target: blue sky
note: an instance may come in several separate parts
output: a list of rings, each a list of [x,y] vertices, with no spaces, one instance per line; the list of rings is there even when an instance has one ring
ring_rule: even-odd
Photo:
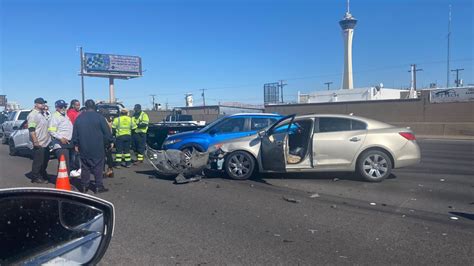
[[[285,79],[288,84],[285,88],[285,100],[295,100],[297,91],[306,92],[325,89],[324,82],[333,81],[333,88],[340,87],[343,65],[343,45],[341,32],[338,22],[345,13],[345,0],[305,1],[301,0],[169,1],[48,1],[0,0],[0,50],[0,94],[7,94],[8,99],[29,108],[35,98],[41,96],[52,102],[60,98],[69,101],[73,98],[80,99],[79,56],[76,46],[82,45],[87,52],[133,55],[142,56],[144,77],[126,81],[116,80],[116,96],[128,106],[139,103],[150,107],[151,94],[157,94],[157,102],[181,107],[184,103],[184,92],[194,93],[196,106],[202,103],[199,89],[206,88],[206,104],[235,101],[258,104],[263,102],[263,83]],[[381,83],[388,87],[409,87],[410,77],[408,72],[410,63],[416,63],[424,72],[418,72],[418,88],[433,82],[444,85],[446,81],[446,46],[448,5],[452,4],[451,68],[465,68],[461,75],[466,83],[474,83],[474,35],[473,4],[472,0],[383,0],[351,0],[351,12],[358,21],[354,36],[353,55],[354,87],[366,87]],[[85,78],[86,98],[108,99],[108,80],[100,78]]]

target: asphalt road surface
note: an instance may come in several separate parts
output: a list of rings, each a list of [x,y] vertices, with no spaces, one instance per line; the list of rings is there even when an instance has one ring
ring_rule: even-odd
[[[137,265],[166,264],[339,264],[417,264],[474,265],[474,141],[455,141],[421,140],[422,163],[414,167],[395,170],[393,176],[381,183],[368,183],[360,181],[348,174],[263,175],[254,180],[235,181],[216,175],[198,182],[176,186],[171,179],[153,177],[152,167],[146,164],[129,169],[118,169],[114,178],[104,180],[110,192],[98,195],[112,202],[116,209],[116,222],[115,235],[101,264]],[[24,175],[30,170],[31,162],[27,157],[9,157],[6,145],[0,145],[0,187],[33,186]],[[50,162],[49,174],[55,174],[56,162]],[[39,186],[52,187],[52,183]]]

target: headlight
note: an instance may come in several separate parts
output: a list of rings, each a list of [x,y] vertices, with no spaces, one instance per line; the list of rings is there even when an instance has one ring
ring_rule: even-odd
[[[164,141],[163,145],[170,145],[183,141],[180,139],[173,139],[175,140],[170,140]]]

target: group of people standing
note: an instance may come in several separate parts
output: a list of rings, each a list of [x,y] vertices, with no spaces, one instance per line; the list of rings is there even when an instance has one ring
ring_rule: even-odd
[[[132,142],[137,159],[135,164],[142,163],[144,159],[146,136],[149,120],[148,115],[142,111],[139,104],[135,105],[133,117],[129,117],[128,110],[122,109],[119,116],[113,119],[108,119],[97,111],[96,103],[92,100],[87,100],[82,109],[79,100],[72,100],[69,107],[63,99],[55,102],[56,111],[51,115],[47,114],[45,108],[47,102],[42,98],[37,98],[34,102],[35,106],[27,118],[28,127],[33,145],[33,159],[31,175],[32,183],[48,183],[47,168],[50,156],[50,152],[54,152],[58,159],[64,154],[67,168],[72,177],[81,176],[81,184],[77,189],[85,194],[90,188],[90,174],[95,176],[95,185],[92,189],[96,194],[108,191],[103,184],[104,174],[113,178],[113,168],[130,167],[132,162],[130,153]],[[111,154],[115,143],[115,162]],[[109,166],[104,173],[105,164]]]

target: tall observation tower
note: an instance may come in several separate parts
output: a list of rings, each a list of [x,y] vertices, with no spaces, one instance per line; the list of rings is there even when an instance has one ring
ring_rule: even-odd
[[[353,89],[353,83],[352,60],[352,44],[354,29],[356,25],[357,20],[351,15],[349,5],[349,0],[347,0],[347,11],[344,16],[344,17],[339,23],[343,31],[344,45],[344,71],[343,76],[342,89]]]

